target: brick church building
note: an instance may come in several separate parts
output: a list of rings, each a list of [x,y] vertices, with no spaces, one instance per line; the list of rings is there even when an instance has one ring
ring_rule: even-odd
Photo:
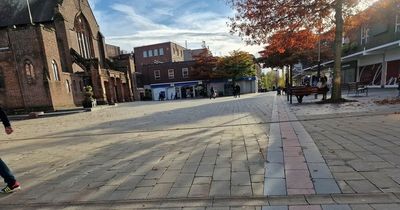
[[[132,66],[124,66],[120,68],[112,64],[120,58],[109,58],[106,52],[105,42],[90,6],[87,0],[29,0],[29,6],[26,0],[6,0],[0,2],[0,105],[7,109],[44,110],[56,110],[64,108],[80,106],[83,100],[84,86],[91,85],[98,104],[105,104],[119,102],[132,101],[134,96],[133,91],[136,87],[131,86],[136,84],[132,81],[134,73],[133,56],[119,56],[132,61],[122,62]]]

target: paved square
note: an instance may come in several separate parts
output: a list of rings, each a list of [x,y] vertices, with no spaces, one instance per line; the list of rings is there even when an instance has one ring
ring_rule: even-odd
[[[0,145],[1,158],[7,162],[22,184],[23,190],[17,193],[0,197],[0,204],[6,208],[27,209],[100,209],[250,209],[254,210],[269,209],[397,209],[400,202],[400,123],[399,107],[374,108],[361,106],[360,110],[347,107],[340,109],[329,105],[317,106],[313,104],[288,105],[284,97],[276,96],[272,93],[245,95],[240,99],[226,98],[157,102],[141,102],[126,104],[104,110],[57,117],[12,122],[16,132],[10,136],[0,135]],[[371,113],[362,114],[370,109]]]

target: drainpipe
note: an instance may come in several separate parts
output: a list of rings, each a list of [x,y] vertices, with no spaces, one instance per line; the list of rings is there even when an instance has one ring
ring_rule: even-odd
[[[381,88],[385,88],[387,76],[387,67],[386,54],[384,51],[383,56],[382,68],[381,81]]]

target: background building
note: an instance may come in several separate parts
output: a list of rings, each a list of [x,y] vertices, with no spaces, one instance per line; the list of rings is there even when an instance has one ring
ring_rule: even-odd
[[[343,41],[342,74],[341,76],[342,84],[353,82],[361,82],[371,87],[396,87],[397,83],[397,78],[400,73],[400,5],[398,1],[386,0],[380,0],[365,10],[347,20],[345,33]],[[328,61],[323,64],[323,74],[332,77],[333,61]],[[315,66],[304,70],[309,73],[315,73],[317,68]]]
[[[133,101],[133,96],[129,72],[110,68],[107,62],[108,57],[104,41],[104,37],[101,32],[87,0],[54,1],[50,0],[30,0],[30,11],[26,0],[0,1],[0,97],[2,105],[9,109],[48,109],[55,110],[67,107],[80,106],[83,99],[83,87],[87,85],[93,86],[94,95],[99,104],[129,101]]]

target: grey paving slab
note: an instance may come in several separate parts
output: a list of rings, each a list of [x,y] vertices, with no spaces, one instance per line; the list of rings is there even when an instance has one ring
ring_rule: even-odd
[[[231,169],[229,168],[215,168],[214,172],[213,173],[212,179],[214,180],[225,181],[229,181],[231,178]]]
[[[312,178],[333,178],[331,173],[330,170],[326,164],[327,163],[309,163],[307,164]]]
[[[264,181],[265,177],[265,175],[263,174],[261,175],[251,175],[251,181],[254,183],[259,183]]]
[[[215,166],[213,165],[200,165],[198,168],[197,173],[196,171],[196,176],[203,176],[208,177],[213,175],[213,171]]]
[[[251,196],[253,195],[252,188],[250,185],[240,185],[242,186],[236,185],[231,185],[231,195],[234,196],[240,197],[241,196]]]
[[[250,175],[249,172],[232,172],[231,177],[232,175],[232,179],[231,181],[232,185],[251,185]]]
[[[374,210],[370,205],[366,204],[353,204],[349,206],[352,208],[350,209],[355,210]]]
[[[230,210],[256,210],[257,207],[249,206],[245,206],[241,207],[230,207]],[[261,207],[259,207],[259,210],[261,210]]]
[[[154,187],[138,187],[134,189],[130,194],[128,198],[133,199],[143,199],[147,198],[148,194],[150,193],[153,188]]]
[[[283,163],[283,152],[279,151],[268,151],[267,154],[267,161],[270,163]]]
[[[257,183],[252,183],[251,188],[252,186],[252,191],[254,196],[264,196],[264,184],[263,182],[259,182]]]
[[[335,178],[335,179],[340,180],[362,180],[366,179],[361,173],[357,172],[353,171],[355,172],[334,172],[333,175]]]
[[[233,160],[232,163],[232,171],[235,172],[244,172],[249,170],[249,166],[247,165],[249,165],[247,161],[241,161]]]
[[[163,198],[167,197],[167,196],[170,191],[173,184],[171,183],[167,183],[165,184],[156,184],[152,190],[150,192],[147,198]]]
[[[168,193],[167,198],[186,198],[188,195],[190,188],[190,187],[177,188],[173,187]]]
[[[16,129],[15,133],[2,139],[2,157],[16,173],[24,188],[21,192],[1,200],[0,205],[9,202],[15,203],[44,202],[51,200],[58,202],[84,201],[93,202],[105,199],[120,201],[125,199],[176,198],[209,198],[221,192],[219,196],[259,196],[261,185],[267,195],[286,195],[285,181],[282,177],[274,179],[264,179],[268,172],[259,170],[264,167],[256,164],[268,159],[267,152],[282,152],[281,132],[278,123],[268,123],[272,120],[292,120],[296,118],[293,114],[304,113],[312,107],[313,112],[298,117],[322,117],[322,120],[309,120],[290,123],[299,139],[300,143],[310,153],[305,157],[311,163],[319,163],[321,155],[329,166],[343,166],[331,170],[335,173],[356,172],[366,179],[353,180],[347,179],[337,180],[340,188],[344,193],[357,192],[395,192],[399,185],[396,179],[398,161],[395,156],[400,153],[397,115],[382,115],[341,118],[333,112],[348,110],[356,110],[361,107],[325,108],[330,105],[284,106],[292,111],[284,118],[277,113],[273,113],[273,106],[278,107],[277,102],[273,103],[274,94],[244,95],[241,99],[226,98],[157,102],[140,102],[124,104],[114,108],[95,113],[84,113],[68,116],[12,122]],[[230,168],[229,175],[234,172],[248,173],[246,185],[231,185],[230,180],[213,181],[215,169]],[[275,199],[271,204],[280,205],[290,204],[305,205],[306,203],[301,197],[293,201]],[[379,202],[397,202],[385,196]],[[358,181],[368,181],[371,185],[365,185]],[[219,179],[227,179],[218,174]],[[46,193],[34,193],[42,190]],[[232,188],[235,194],[231,194]],[[168,206],[174,208],[179,206]]]
[[[210,189],[210,185],[192,185],[190,189],[189,194],[188,196],[191,197],[207,197],[209,194]]]
[[[400,205],[398,204],[371,204],[370,206],[376,210],[396,210],[400,209]]]
[[[380,192],[380,191],[377,187],[367,180],[354,180],[350,181],[347,181],[348,184],[355,192],[360,193],[373,193]]]
[[[210,184],[212,179],[212,177],[195,177],[193,183],[194,185],[205,184]]]
[[[350,206],[348,205],[321,205],[322,209],[323,210],[352,210]]]
[[[288,206],[264,206],[263,205],[262,210],[288,210]]]
[[[210,196],[221,196],[219,197],[226,196],[230,196],[231,194],[231,186],[230,181],[214,181],[211,183]]]
[[[265,177],[268,178],[285,178],[284,168],[284,164],[278,163],[267,163],[266,166],[265,173]]]
[[[312,205],[327,204],[335,204],[335,202],[330,195],[305,195],[305,197],[308,203]]]
[[[350,186],[349,184],[348,186],[348,183],[344,181],[337,181],[337,183],[342,193],[355,193],[355,192]]]
[[[263,162],[255,164],[249,164],[250,173],[252,176],[255,175],[264,175],[265,171],[264,165],[265,167],[265,163],[263,160]]]
[[[303,151],[305,158],[308,163],[325,163],[325,161],[322,156],[318,150],[307,149],[303,149]]]
[[[266,178],[264,182],[264,195],[285,195],[287,194],[286,185],[286,180],[282,178]]]

